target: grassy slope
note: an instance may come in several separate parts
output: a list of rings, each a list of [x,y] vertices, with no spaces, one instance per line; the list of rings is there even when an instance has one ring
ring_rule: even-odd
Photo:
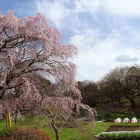
[[[74,128],[61,128],[60,131],[60,136],[61,140],[71,140],[69,139],[73,140],[71,139],[76,140],[89,140],[93,139],[93,136],[99,133],[108,129],[111,123],[97,123],[93,125],[92,123],[88,123],[87,125],[84,125],[84,127]],[[55,135],[53,130],[49,128],[45,128],[45,131],[48,132],[53,139],[54,140],[55,140]]]
[[[106,122],[102,123],[95,123],[94,125],[91,123],[87,123],[89,124],[84,125],[84,127],[76,128],[62,128],[58,129],[60,130],[60,136],[61,140],[92,140],[94,135],[99,134],[99,133],[104,131],[108,129],[111,125],[128,126],[133,126],[140,125],[140,123],[134,124],[129,123],[127,124],[121,123],[117,123]],[[53,129],[51,128],[44,128],[45,131],[51,136],[53,140],[55,140],[55,134]],[[6,127],[5,122],[0,122],[0,129],[2,129]]]
[[[58,129],[60,130],[60,136],[61,140],[92,140],[94,139],[93,136],[100,133],[101,132],[105,131],[106,130],[111,126],[109,125],[124,125],[128,126],[133,125],[140,125],[140,124],[121,124],[123,123],[118,124],[109,122],[106,122],[102,123],[95,123],[94,125],[91,123],[87,123],[89,124],[84,125],[84,127],[76,128],[62,128]],[[55,134],[53,129],[51,128],[44,128],[45,131],[51,136],[53,140],[55,140]],[[5,126],[5,122],[0,122],[0,129],[7,127]]]
[[[104,131],[109,128],[110,124],[111,123],[97,123],[93,125],[93,123],[89,123],[85,125],[83,126],[85,127],[73,128],[62,128],[58,129],[60,130],[60,136],[61,140],[92,140],[94,135],[95,135],[103,131]],[[55,134],[53,129],[51,128],[44,128],[45,131],[51,136],[53,140],[55,140]],[[0,122],[0,130],[4,128],[6,128],[5,122]]]

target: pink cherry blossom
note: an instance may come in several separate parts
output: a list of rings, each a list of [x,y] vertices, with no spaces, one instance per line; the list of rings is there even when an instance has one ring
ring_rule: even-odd
[[[76,105],[76,110],[78,113],[81,107],[87,110],[92,114],[96,111],[92,109],[88,106],[81,103],[81,95],[79,91],[76,86],[77,84],[75,80],[76,72],[76,68],[75,64],[71,61],[77,54],[77,49],[75,46],[62,44],[61,41],[62,34],[56,29],[52,27],[49,27],[49,22],[43,14],[39,14],[35,17],[29,17],[22,19],[17,18],[12,11],[8,11],[6,15],[0,15],[0,97],[1,101],[0,102],[3,107],[0,112],[6,108],[7,110],[16,108],[22,106],[26,104],[26,108],[27,107],[31,106],[33,101],[39,102],[42,101],[42,103],[49,105],[53,103],[53,104],[61,107],[71,113],[72,113]],[[57,96],[51,97],[46,96],[42,98],[36,83],[36,79],[35,75],[39,75],[48,79],[53,82],[54,88],[53,92]],[[66,92],[72,94],[64,96]],[[7,98],[7,95],[15,98]],[[18,87],[19,92],[15,92]],[[59,97],[59,95],[63,95],[63,97]]]

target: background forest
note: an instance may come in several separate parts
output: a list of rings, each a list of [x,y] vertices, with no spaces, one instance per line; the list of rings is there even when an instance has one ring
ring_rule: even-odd
[[[89,80],[84,81],[80,81],[78,82],[78,86],[81,92],[83,99],[82,97],[82,102],[89,105],[91,107],[93,107],[97,109],[98,115],[97,119],[114,119],[117,117],[130,117],[134,116],[139,118],[140,112],[140,107],[139,109],[140,101],[140,67],[137,65],[132,66],[118,67],[114,69],[109,71],[100,81],[96,82],[88,81]]]

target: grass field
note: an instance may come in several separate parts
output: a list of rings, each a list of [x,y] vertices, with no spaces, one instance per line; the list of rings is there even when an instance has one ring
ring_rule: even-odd
[[[106,130],[112,125],[121,126],[121,125],[124,126],[133,126],[140,125],[140,123],[134,124],[129,123],[129,124],[120,123],[120,124],[110,122],[96,123],[93,125],[93,123],[89,122],[88,123],[82,126],[83,127],[73,128],[62,128],[58,129],[60,130],[59,134],[60,132],[60,139],[63,140],[94,140],[94,136]],[[55,140],[55,134],[53,129],[51,128],[46,128],[48,127],[42,129],[45,130],[52,138],[52,140]],[[6,128],[6,126],[5,122],[0,122],[0,130]]]
[[[101,132],[106,130],[108,127],[109,129],[110,123],[96,123],[94,124],[90,122],[85,125],[81,126],[77,128],[62,128],[58,129],[61,131],[59,131],[61,140],[90,140],[94,139],[94,135],[95,135]],[[55,134],[53,129],[51,128],[46,128],[48,127],[42,129],[44,130],[51,136],[53,140],[55,140]],[[0,130],[6,128],[6,126],[5,122],[0,122]]]

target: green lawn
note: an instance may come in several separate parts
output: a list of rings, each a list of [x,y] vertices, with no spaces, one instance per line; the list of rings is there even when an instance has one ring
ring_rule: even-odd
[[[6,124],[5,121],[0,121],[0,129],[6,128]]]
[[[92,140],[94,139],[94,135],[95,135],[101,132],[106,130],[107,129],[108,129],[111,124],[112,123],[107,123],[107,122],[105,123],[98,123],[92,124],[94,123],[88,123],[84,125],[77,128],[62,128],[58,129],[60,130],[59,132],[61,140]],[[44,130],[51,136],[53,140],[55,140],[55,134],[53,129],[51,128],[43,128],[43,130]],[[0,130],[7,127],[6,126],[6,125],[4,121],[2,122],[0,122]]]
[[[92,140],[94,135],[95,135],[106,130],[107,129],[108,129],[111,123],[97,123],[95,124],[89,123],[83,126],[84,127],[74,128],[61,128],[60,131],[60,136],[61,140]],[[53,130],[49,128],[45,128],[44,130],[50,134],[50,135],[53,139],[54,140],[55,140],[55,135]]]
[[[78,128],[62,128],[58,129],[60,130],[60,139],[63,140],[94,140],[94,136],[97,134],[106,130],[112,125],[118,125],[116,126],[124,125],[122,126],[126,125],[124,126],[140,125],[140,123],[135,124],[127,123],[129,124],[119,123],[106,122],[100,123],[96,123],[94,124],[89,122],[89,123],[86,124]],[[43,128],[43,130],[45,130],[52,138],[52,140],[55,140],[55,134],[53,129],[51,128]],[[5,122],[0,122],[0,129],[2,129],[6,127]]]

